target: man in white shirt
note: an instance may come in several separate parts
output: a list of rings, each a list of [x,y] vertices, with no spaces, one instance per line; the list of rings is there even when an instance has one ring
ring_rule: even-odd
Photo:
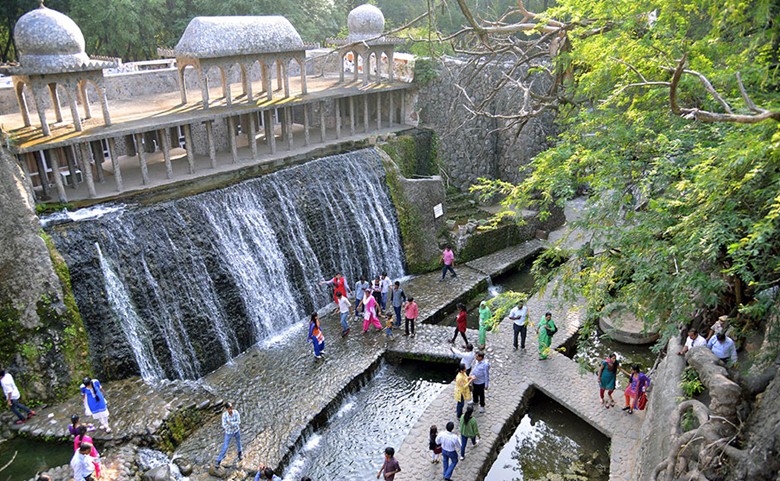
[[[15,424],[22,424],[36,414],[35,412],[19,402],[20,397],[20,393],[11,374],[4,370],[0,370],[0,383],[6,400],[12,411],[18,418]],[[21,411],[25,411],[26,415],[23,415]]]
[[[518,334],[520,334],[521,340],[521,349],[525,349],[525,344],[527,333],[527,328],[528,310],[521,300],[510,312],[509,317],[513,322],[514,336],[514,350],[518,350]]]
[[[452,474],[458,462],[458,452],[461,447],[461,441],[458,435],[452,432],[454,428],[454,423],[451,421],[446,424],[446,431],[437,436],[435,442],[442,446],[443,468],[444,481],[451,481]]]
[[[78,451],[75,452],[71,460],[70,465],[73,471],[74,481],[94,481],[95,466],[94,465],[95,458],[89,455],[92,449],[92,445],[89,443],[82,443]]]
[[[381,300],[380,302],[382,311],[386,310],[387,303],[388,293],[392,284],[392,282],[386,272],[382,274],[381,281]]]
[[[347,321],[351,304],[347,296],[343,296],[341,292],[337,292],[336,294],[338,301],[337,300],[340,317],[340,321],[342,329],[342,337],[346,336],[350,329]]]
[[[705,338],[699,335],[697,329],[689,329],[688,333],[688,337],[682,350],[677,353],[678,355],[682,356],[686,354],[689,350],[695,347],[706,346],[707,342]]]
[[[460,357],[461,359],[460,363],[465,365],[467,370],[467,374],[469,374],[472,368],[475,358],[476,354],[472,344],[468,343],[465,348],[465,351],[460,351],[452,347],[450,349],[455,355]]]

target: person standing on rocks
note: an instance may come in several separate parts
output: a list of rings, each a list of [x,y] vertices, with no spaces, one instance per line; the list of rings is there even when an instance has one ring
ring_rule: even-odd
[[[449,245],[446,245],[443,251],[442,256],[442,264],[443,262],[442,275],[440,281],[442,283],[445,279],[447,271],[450,272],[452,277],[456,279],[457,275],[454,269],[455,265],[455,257],[454,253]]]
[[[85,407],[86,414],[99,421],[104,430],[108,433],[112,432],[108,422],[109,416],[109,412],[107,408],[107,402],[100,383],[97,379],[93,379],[89,377],[85,377],[80,387]]]
[[[348,320],[349,312],[351,304],[346,296],[339,292],[336,294],[337,298],[337,304],[340,317],[340,322],[342,329],[342,338],[350,331]]]
[[[366,280],[365,276],[361,276],[359,281],[356,282],[354,290],[355,301],[355,310],[354,315],[355,319],[359,319],[359,313],[363,311],[358,308],[363,306],[361,302],[365,294],[365,291],[371,287],[369,282]]]
[[[691,349],[695,347],[707,346],[707,340],[703,336],[699,335],[698,331],[694,328],[688,330],[688,336],[682,350],[678,351],[677,355],[683,356]]]
[[[233,405],[230,401],[225,404],[225,410],[222,415],[222,426],[225,432],[223,445],[220,453],[215,462],[214,468],[219,468],[222,461],[225,458],[231,439],[235,439],[237,447],[238,457],[239,462],[243,459],[240,432],[240,415],[238,411],[234,409]]]
[[[337,273],[332,279],[328,280],[324,280],[320,282],[320,285],[327,284],[332,284],[334,289],[333,294],[334,303],[338,303],[338,299],[337,294],[340,293],[345,297],[347,296],[347,291],[350,290],[346,280],[341,273]]]
[[[87,426],[82,425],[77,428],[77,434],[74,440],[74,452],[78,452],[82,444],[86,443],[92,446],[89,455],[95,459],[94,463],[94,470],[96,479],[100,477],[100,473],[99,454],[94,445],[93,439],[87,435]]]
[[[517,305],[512,308],[509,315],[509,319],[513,321],[514,339],[513,346],[516,351],[518,348],[518,334],[520,334],[521,342],[521,349],[525,349],[525,345],[527,334],[527,317],[528,311],[527,306],[524,306],[522,300]]]
[[[474,378],[473,383],[473,400],[474,404],[480,404],[479,412],[484,414],[485,410],[486,392],[489,387],[489,377],[490,363],[485,358],[484,352],[476,352],[476,357],[472,367],[471,374]]]
[[[366,289],[366,293],[363,299],[360,303],[364,307],[363,318],[363,334],[368,333],[368,326],[375,326],[380,332],[382,329],[382,324],[379,320],[379,317],[376,311],[379,303],[378,303],[371,290]]]
[[[89,455],[93,448],[93,446],[88,443],[82,443],[79,449],[74,454],[70,462],[70,465],[73,471],[73,477],[74,481],[96,481],[95,474],[95,463],[97,459]]]
[[[463,413],[463,409],[466,401],[470,401],[472,397],[471,388],[471,384],[475,377],[467,375],[465,364],[461,363],[459,366],[459,370],[456,376],[455,380],[454,397],[456,401],[456,415],[457,419],[460,419]]]
[[[491,327],[491,323],[492,313],[487,305],[487,301],[481,301],[479,308],[479,332],[478,345],[480,349],[485,349],[486,343],[486,336],[487,330]]]
[[[446,431],[438,435],[436,439],[436,444],[441,445],[442,449],[443,465],[443,476],[445,481],[451,481],[452,474],[458,462],[458,451],[461,447],[459,436],[452,432],[454,429],[454,423],[450,421],[446,425]]]
[[[415,326],[416,320],[419,316],[419,311],[418,306],[415,301],[413,297],[409,297],[407,301],[404,306],[405,328],[405,335],[408,336],[410,335],[410,326],[411,328],[411,336],[414,337],[415,335]]]
[[[37,414],[35,412],[19,402],[21,395],[15,383],[12,375],[3,369],[0,369],[0,382],[7,404],[18,419],[15,424],[22,424]],[[21,411],[25,412],[27,415],[23,415]]]
[[[538,348],[539,354],[539,360],[547,360],[551,348],[552,336],[557,332],[557,328],[552,320],[552,314],[548,311],[538,325],[536,329],[538,336],[538,340],[539,344]]]
[[[322,357],[325,346],[324,336],[321,329],[318,315],[316,312],[311,315],[307,342],[311,342],[313,345],[315,359],[321,359]]]
[[[452,339],[449,343],[454,344],[459,333],[462,337],[467,346],[469,343],[466,337],[467,321],[467,313],[465,304],[459,302],[458,306],[459,312],[456,319],[456,328]]]
[[[395,313],[396,322],[395,326],[400,327],[401,325],[401,314],[402,306],[406,303],[407,299],[405,294],[403,290],[400,286],[400,282],[396,281],[394,284],[393,289],[389,291],[389,297]]]

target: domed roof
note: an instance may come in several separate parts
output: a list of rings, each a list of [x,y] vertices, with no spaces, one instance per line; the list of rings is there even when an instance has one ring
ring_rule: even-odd
[[[284,16],[221,16],[217,17],[196,17],[191,20],[174,50],[177,55],[201,58],[208,58],[292,51],[305,49],[302,39],[290,22]]]
[[[380,9],[373,5],[365,4],[357,7],[350,12],[348,16],[348,23],[349,33],[348,40],[352,41],[367,40],[365,39],[380,37],[384,30],[384,16]]]
[[[24,70],[42,73],[52,73],[77,68],[91,61],[85,52],[85,42],[83,34],[74,21],[67,16],[57,11],[42,6],[23,15],[16,24],[14,31],[15,42],[21,66]]]

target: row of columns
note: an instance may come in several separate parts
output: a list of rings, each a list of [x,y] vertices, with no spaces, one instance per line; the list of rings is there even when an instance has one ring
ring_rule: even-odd
[[[235,63],[225,65],[201,63],[201,61],[184,58],[177,58],[180,90],[182,104],[188,103],[185,75],[186,66],[191,66],[197,70],[200,79],[203,108],[208,108],[210,99],[209,91],[208,70],[212,68],[219,68],[223,97],[229,107],[233,101],[230,79],[230,69]],[[308,94],[305,58],[290,57],[283,59],[277,59],[269,62],[265,60],[260,60],[262,88],[260,94],[265,94],[266,100],[271,101],[273,97],[272,78],[269,70],[276,64],[276,76],[277,90],[283,90],[283,97],[288,99],[291,95],[289,76],[289,63],[294,60],[300,64],[301,95]],[[248,66],[240,62],[236,63],[240,66],[242,91],[247,101],[254,101],[255,99],[252,89],[252,81],[250,76],[251,65],[258,60],[253,60]]]
[[[82,80],[70,89],[67,84],[58,84],[57,82],[43,83],[36,81],[31,83],[14,77],[16,97],[25,127],[31,126],[31,120],[25,90],[30,90],[33,96],[33,100],[37,111],[43,135],[47,136],[51,135],[49,124],[46,113],[45,97],[50,97],[55,116],[56,122],[63,122],[61,102],[58,89],[58,85],[65,90],[74,125],[75,131],[82,131],[83,128],[77,102],[82,104],[85,119],[92,119],[92,114],[87,90],[88,80]],[[100,101],[105,126],[111,126],[111,121],[105,89],[101,86],[95,85]]]
[[[51,194],[50,182],[41,152],[50,166],[59,201],[68,202],[60,166],[68,165],[67,177],[68,184],[75,189],[78,185],[77,174],[81,171],[91,199],[97,196],[95,183],[106,183],[106,177],[102,165],[106,150],[110,159],[117,191],[122,193],[124,185],[115,138],[107,138],[105,145],[99,140],[27,154],[35,156],[44,196],[48,198]],[[240,162],[238,149],[239,125],[241,129],[241,135],[246,135],[252,161],[259,159],[257,135],[261,126],[270,155],[276,154],[278,147],[275,132],[275,119],[278,115],[280,127],[280,140],[288,151],[295,148],[294,129],[294,106],[282,106],[226,118],[229,150],[233,164]],[[395,92],[377,92],[344,98],[333,99],[335,122],[335,141],[343,138],[342,131],[348,127],[350,136],[354,136],[359,129],[366,133],[383,128],[383,98],[388,95],[389,112],[385,116],[390,128],[396,124]],[[122,139],[125,143],[124,152],[129,156],[137,156],[143,186],[151,183],[147,156],[158,148],[162,151],[167,180],[173,178],[171,131],[179,132],[178,126],[125,135]],[[313,142],[312,127],[315,103],[302,104],[301,119],[303,130],[303,145],[308,146]],[[195,173],[195,148],[191,124],[180,125],[183,134],[189,175]],[[218,119],[204,121],[210,169],[217,169],[217,152],[214,124]],[[324,143],[328,141],[326,115],[328,100],[316,101],[319,113],[319,142]],[[403,124],[406,110],[405,91],[400,91],[400,123]],[[262,115],[262,127],[259,123],[258,115]],[[374,106],[375,117],[370,115]],[[357,124],[362,116],[362,125]]]
[[[363,85],[368,85],[371,81],[371,58],[373,55],[377,74],[373,77],[376,82],[380,81],[382,77],[382,54],[385,54],[388,60],[386,71],[386,78],[390,81],[394,81],[394,71],[393,67],[394,61],[394,49],[384,49],[369,47],[369,49],[350,49],[339,51],[339,80],[342,84],[345,81],[344,60],[350,52],[353,54],[353,81],[359,81],[360,75],[358,68],[358,58],[362,59],[363,71]]]

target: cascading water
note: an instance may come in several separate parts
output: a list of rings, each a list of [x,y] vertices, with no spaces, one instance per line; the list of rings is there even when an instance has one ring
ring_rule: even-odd
[[[318,282],[341,271],[352,284],[359,275],[374,276],[386,270],[392,278],[403,276],[403,255],[393,206],[386,191],[381,160],[376,152],[369,149],[320,159],[218,190],[147,207],[132,207],[99,217],[50,227],[53,238],[69,265],[74,291],[88,331],[95,363],[110,377],[139,373],[145,378],[196,378],[213,370],[253,344],[287,328],[330,301],[330,291]]]

